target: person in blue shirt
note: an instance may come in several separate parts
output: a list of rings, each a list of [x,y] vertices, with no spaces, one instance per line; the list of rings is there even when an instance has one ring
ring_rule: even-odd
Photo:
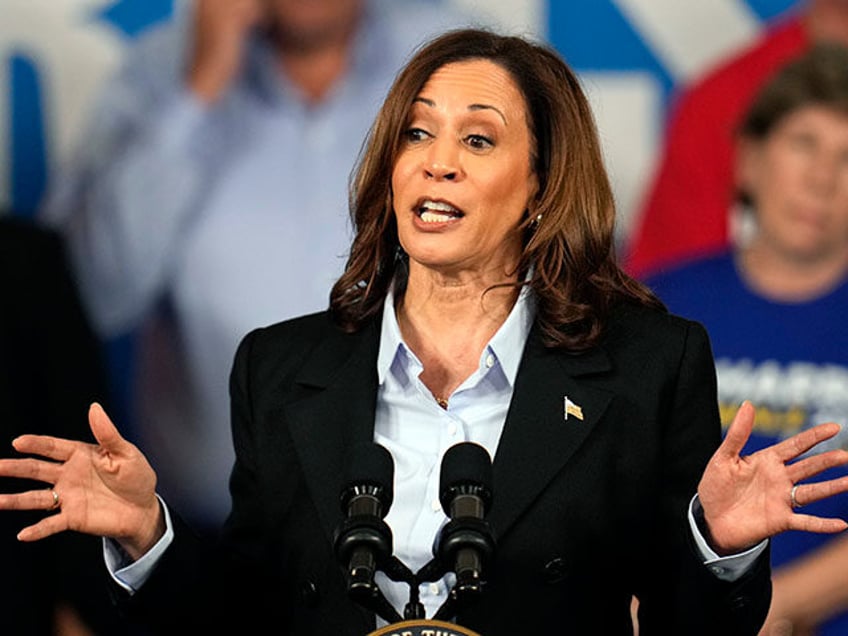
[[[739,456],[753,425],[754,408],[746,401],[722,442],[713,360],[707,335],[700,324],[668,313],[649,289],[620,270],[613,255],[614,203],[590,106],[576,75],[552,48],[531,40],[463,28],[435,38],[418,51],[398,74],[374,123],[351,183],[351,216],[355,234],[345,269],[330,291],[329,309],[254,329],[241,340],[231,371],[232,430],[236,459],[230,478],[233,507],[217,543],[199,541],[166,497],[157,495],[156,472],[137,446],[125,440],[98,403],[88,411],[95,444],[38,435],[20,435],[13,446],[30,457],[0,461],[0,477],[28,475],[46,486],[0,498],[0,510],[49,510],[53,513],[19,531],[21,541],[36,541],[69,529],[102,536],[113,592],[123,611],[164,633],[275,629],[287,634],[359,636],[404,616],[415,591],[428,617],[447,607],[447,619],[486,636],[522,633],[633,634],[632,599],[638,599],[638,629],[641,634],[756,634],[767,614],[770,596],[769,538],[787,530],[830,533],[848,529],[845,520],[805,514],[802,507],[848,490],[848,479],[807,481],[829,468],[848,463],[848,450],[799,457],[837,434],[838,425],[826,422],[746,457]],[[335,533],[347,516],[341,505],[349,448],[376,442],[388,450],[394,467],[394,500],[385,514],[395,555],[412,576],[399,582],[380,559],[372,589],[385,605],[360,604],[348,586],[348,563],[336,553]],[[441,459],[460,442],[474,442],[492,457],[492,506],[485,512],[495,548],[480,570],[481,594],[453,604],[457,565],[436,552],[441,565],[425,576],[447,516],[441,505]]]
[[[121,68],[104,87],[79,148],[52,179],[40,219],[65,234],[86,308],[101,340],[125,342],[130,333],[133,356],[118,367],[120,386],[130,385],[128,409],[134,438],[158,465],[161,489],[195,522],[217,531],[229,508],[226,473],[234,458],[228,425],[227,375],[239,338],[252,327],[325,307],[329,287],[342,270],[350,237],[346,183],[365,134],[394,75],[417,44],[448,27],[469,23],[470,17],[437,2],[409,0],[200,0],[176,5],[174,19],[146,34],[131,47]]]
[[[687,264],[646,280],[674,312],[702,322],[709,332],[716,360],[722,420],[728,426],[741,400],[748,398],[757,405],[756,425],[744,452],[750,452],[785,439],[824,420],[839,422],[843,430],[820,449],[848,447],[848,338],[844,332],[848,310],[848,49],[838,45],[817,47],[780,70],[756,97],[739,130],[736,170],[740,201],[748,222],[745,238],[731,249]],[[764,635],[784,633],[834,635],[848,633],[848,538],[788,532],[773,539],[774,598]],[[824,500],[804,509],[812,514],[844,518],[848,515],[848,496]],[[847,474],[841,468],[833,476]]]

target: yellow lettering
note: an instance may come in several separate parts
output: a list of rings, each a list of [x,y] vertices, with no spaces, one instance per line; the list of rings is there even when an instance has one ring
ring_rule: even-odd
[[[794,405],[784,408],[756,407],[754,431],[766,435],[783,438],[789,437],[799,432],[803,427],[808,418],[807,410],[798,406]],[[720,403],[720,415],[723,428],[727,428],[738,410],[735,404]]]

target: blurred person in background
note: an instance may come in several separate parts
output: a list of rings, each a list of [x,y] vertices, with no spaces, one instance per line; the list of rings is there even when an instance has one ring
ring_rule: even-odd
[[[723,425],[728,426],[741,399],[750,398],[757,406],[756,428],[744,452],[749,453],[811,427],[822,418],[842,424],[843,431],[823,447],[848,448],[848,339],[844,332],[848,311],[848,47],[823,43],[785,67],[764,87],[743,120],[738,136],[736,175],[739,202],[752,220],[750,237],[718,255],[696,260],[646,280],[673,311],[703,323],[709,332],[716,360]],[[772,605],[763,636],[791,634],[845,635],[848,631],[848,537],[824,536],[789,532],[773,539],[774,592]],[[848,498],[841,496],[804,507],[804,513],[848,518]]]
[[[228,373],[238,340],[253,327],[327,306],[329,289],[343,267],[350,238],[347,216],[347,180],[365,134],[396,71],[417,44],[436,32],[471,21],[439,3],[407,0],[195,0],[167,24],[148,33],[131,50],[122,69],[106,86],[81,147],[52,183],[40,218],[62,229],[69,242],[83,297],[99,336],[106,341],[136,332],[135,366],[130,410],[136,439],[159,468],[160,488],[196,526],[216,532],[230,506],[226,478],[234,458],[229,430]]]
[[[634,221],[632,232],[625,247],[624,264],[628,272],[638,277],[644,277],[693,257],[709,255],[725,248],[735,231],[733,163],[736,130],[757,92],[778,68],[807,51],[813,43],[824,41],[848,43],[848,0],[805,0],[797,3],[787,15],[771,24],[753,44],[733,55],[676,96],[666,125],[665,138],[652,183]]]
[[[5,212],[0,215],[0,285],[5,302],[0,317],[0,429],[5,440],[31,430],[50,435],[73,435],[94,441],[86,422],[86,408],[93,395],[107,400],[106,381],[98,343],[89,324],[74,285],[60,235]],[[106,594],[105,569],[100,563],[101,542],[96,538],[74,533],[57,536],[39,544],[26,544],[15,539],[22,523],[34,523],[45,513],[20,511],[0,516],[0,559],[7,574],[0,581],[0,596],[5,612],[0,624],[2,634],[34,636],[113,636],[132,633],[124,626]],[[34,487],[35,481],[4,480],[0,493],[19,492]],[[0,457],[20,457],[7,445],[0,452]]]

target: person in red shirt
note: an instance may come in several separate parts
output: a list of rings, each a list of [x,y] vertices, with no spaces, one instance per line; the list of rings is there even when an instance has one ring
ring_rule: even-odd
[[[624,266],[631,275],[642,278],[684,261],[712,253],[725,247],[733,235],[733,201],[735,190],[733,171],[736,126],[757,92],[778,68],[805,52],[813,41],[834,40],[848,43],[848,0],[809,0],[768,27],[754,43],[727,59],[679,94],[671,110],[659,163],[624,250]]]

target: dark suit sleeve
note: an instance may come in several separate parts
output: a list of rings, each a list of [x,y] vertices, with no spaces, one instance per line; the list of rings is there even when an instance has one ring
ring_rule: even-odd
[[[768,550],[759,557],[752,569],[735,582],[725,582],[717,578],[704,564],[695,544],[686,516],[689,502],[696,491],[703,469],[720,442],[720,436],[715,367],[706,331],[698,323],[689,323],[676,381],[667,406],[668,419],[665,425],[662,486],[663,490],[661,518],[665,520],[655,535],[662,540],[650,549],[645,567],[651,569],[650,560],[659,563],[658,576],[648,577],[648,587],[643,590],[639,616],[640,633],[645,635],[670,633],[691,634],[757,634],[766,615],[770,601],[770,576]]]
[[[231,375],[231,393],[233,424],[236,434],[238,485],[248,491],[242,498],[252,502],[241,506],[231,514],[220,537],[201,536],[181,517],[178,510],[170,509],[173,522],[174,539],[143,586],[131,596],[113,582],[111,592],[122,613],[157,634],[218,633],[265,633],[269,619],[279,625],[285,623],[286,605],[290,597],[279,578],[285,574],[278,569],[272,547],[279,538],[265,530],[263,519],[270,497],[262,497],[262,491],[268,488],[257,479],[252,437],[253,429],[251,370],[254,333],[245,337],[238,348]]]

